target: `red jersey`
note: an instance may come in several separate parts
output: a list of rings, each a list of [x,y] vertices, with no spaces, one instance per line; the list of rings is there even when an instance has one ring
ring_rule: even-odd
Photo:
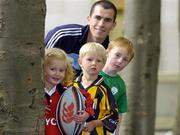
[[[59,92],[56,87],[54,92],[53,90],[53,93],[51,93],[51,97],[49,94],[45,93],[45,106],[49,106],[49,110],[44,110],[46,111],[45,114],[45,135],[61,135],[61,134],[58,128],[56,121],[56,110],[57,104],[59,100],[60,96],[60,92]]]

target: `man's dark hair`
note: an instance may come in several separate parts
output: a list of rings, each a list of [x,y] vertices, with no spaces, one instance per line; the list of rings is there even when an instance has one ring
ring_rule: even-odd
[[[90,17],[94,11],[95,6],[99,5],[103,7],[105,9],[113,9],[114,13],[114,22],[116,20],[117,12],[117,10],[114,4],[111,2],[107,0],[102,0],[95,2],[92,6],[90,10]]]

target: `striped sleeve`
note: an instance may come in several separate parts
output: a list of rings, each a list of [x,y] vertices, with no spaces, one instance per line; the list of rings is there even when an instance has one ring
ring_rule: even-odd
[[[99,120],[102,120],[103,123],[105,128],[110,132],[114,132],[117,126],[118,122],[118,113],[117,108],[115,104],[114,98],[110,90],[106,89],[106,88],[102,86],[100,87],[103,92],[104,90],[105,97],[104,95],[105,99],[104,97],[104,104],[106,105],[104,105],[106,109],[105,117],[104,117],[101,119]]]
[[[61,48],[61,46],[56,44],[58,43],[57,42],[62,39],[62,37],[70,36],[74,36],[81,35],[81,28],[79,27],[75,28],[77,27],[72,28],[74,27],[70,28],[63,28],[63,25],[62,27],[60,26],[58,27],[57,27],[49,32],[46,37],[45,40],[46,48],[51,48],[56,47]]]

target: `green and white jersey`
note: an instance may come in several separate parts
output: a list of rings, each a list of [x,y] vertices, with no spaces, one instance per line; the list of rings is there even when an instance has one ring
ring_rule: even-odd
[[[124,81],[118,74],[114,76],[111,76],[102,71],[101,70],[100,75],[102,75],[103,78],[105,83],[110,87],[111,91],[114,96],[116,104],[118,108],[118,112],[120,113],[124,113],[128,111],[127,101],[126,90],[125,82]]]

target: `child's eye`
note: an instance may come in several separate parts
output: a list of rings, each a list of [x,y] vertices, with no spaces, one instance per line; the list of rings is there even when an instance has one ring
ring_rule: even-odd
[[[116,57],[120,57],[121,55],[120,54],[116,54]]]
[[[59,72],[64,72],[65,70],[64,69],[60,69]]]
[[[56,69],[54,68],[50,68],[51,71],[54,71]]]
[[[116,54],[115,55],[116,58],[120,58],[121,56],[122,55],[118,53]]]
[[[130,61],[127,59],[129,58],[127,58],[122,59],[126,62]]]
[[[92,59],[91,58],[87,58],[87,61],[92,61]]]
[[[102,60],[97,60],[98,63],[102,62]]]

